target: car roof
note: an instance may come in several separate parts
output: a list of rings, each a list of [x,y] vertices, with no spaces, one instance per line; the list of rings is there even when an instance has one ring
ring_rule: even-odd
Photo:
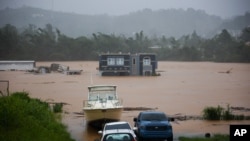
[[[117,122],[112,122],[104,124],[106,125],[111,125],[124,124],[128,124],[128,122],[123,121],[119,121]]]
[[[132,130],[126,129],[114,129],[110,130],[108,130],[104,133],[106,134],[117,133],[131,133],[132,134],[133,133]]]
[[[156,111],[144,111],[140,113],[153,113],[166,114],[164,112]]]

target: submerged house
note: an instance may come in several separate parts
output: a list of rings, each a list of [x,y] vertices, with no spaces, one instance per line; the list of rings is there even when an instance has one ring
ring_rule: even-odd
[[[109,53],[105,54],[100,54],[99,57],[99,71],[102,76],[111,76],[116,75],[121,76],[125,75],[140,76],[147,76],[156,74],[157,64],[156,54],[152,53],[140,53],[136,54],[114,53]]]

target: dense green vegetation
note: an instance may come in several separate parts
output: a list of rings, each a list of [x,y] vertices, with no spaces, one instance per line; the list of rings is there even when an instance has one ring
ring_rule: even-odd
[[[8,24],[1,28],[0,29],[0,60],[30,60],[43,61],[58,60],[62,61],[69,60],[98,60],[98,55],[101,53],[113,52],[134,53],[148,52],[157,54],[159,60],[191,61],[204,61],[227,62],[250,62],[250,31],[249,27],[244,28],[239,36],[235,37],[233,36],[225,29],[210,39],[201,38],[195,31],[190,35],[185,35],[178,39],[172,37],[168,38],[163,35],[162,37],[152,37],[150,38],[145,35],[143,31],[137,33],[132,37],[118,36],[114,34],[93,33],[92,37],[87,38],[83,36],[76,38],[69,37],[61,33],[58,29],[54,28],[51,24],[47,24],[45,28],[38,28],[33,25],[31,25],[22,31],[18,31],[15,26]]]
[[[42,101],[38,99],[34,99],[30,98],[26,92],[17,92],[8,96],[4,96],[0,97],[0,140],[3,141],[35,141],[33,140],[40,141],[73,141],[70,136],[70,134],[66,131],[66,127],[62,124],[56,115],[52,111],[47,103]]]
[[[215,135],[209,138],[201,137],[179,137],[179,140],[182,141],[229,141],[229,135],[225,135],[215,134]]]
[[[63,103],[55,103],[53,106],[53,112],[56,113],[61,113],[63,109],[62,110],[63,106]]]
[[[237,115],[233,114],[231,110],[230,111],[230,106],[228,105],[226,109],[218,105],[217,107],[206,107],[203,111],[203,118],[207,120],[249,120],[250,118],[249,116],[239,115]]]

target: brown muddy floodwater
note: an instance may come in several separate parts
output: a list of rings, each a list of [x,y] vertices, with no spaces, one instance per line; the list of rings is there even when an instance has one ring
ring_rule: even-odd
[[[19,71],[0,71],[0,80],[10,80],[10,92],[21,91],[25,91],[29,92],[31,97],[38,98],[48,101],[63,102],[70,104],[64,107],[63,121],[68,127],[68,129],[74,139],[78,141],[92,141],[99,137],[96,130],[87,127],[83,116],[75,114],[75,112],[82,112],[83,100],[87,100],[87,86],[93,85],[110,84],[118,86],[117,90],[120,98],[122,98],[124,107],[143,107],[158,108],[158,110],[172,116],[177,115],[201,115],[203,109],[207,106],[221,106],[225,108],[229,104],[229,106],[250,108],[250,64],[232,63],[193,62],[158,62],[158,69],[162,76],[154,77],[133,77],[129,76],[125,77],[101,77],[96,69],[99,63],[95,61],[79,61],[75,62],[37,62],[36,66],[49,66],[53,63],[57,63],[68,66],[73,70],[78,69],[83,70],[82,75],[67,75],[59,73],[41,74],[40,75]],[[250,121],[215,121],[191,120],[181,121],[173,122],[174,139],[177,140],[179,136],[196,136],[203,135],[207,132],[214,134],[215,133],[229,134],[229,124],[250,124]],[[128,121],[133,127],[133,119],[140,111],[124,111],[121,120]],[[250,115],[249,110],[240,114]],[[231,69],[230,73],[223,73]]]

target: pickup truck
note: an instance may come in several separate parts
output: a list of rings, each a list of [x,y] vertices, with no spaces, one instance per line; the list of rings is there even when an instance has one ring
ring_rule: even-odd
[[[173,141],[173,136],[172,125],[170,124],[170,120],[172,121],[173,119],[168,118],[165,113],[156,111],[142,111],[144,112],[140,112],[137,118],[134,118],[135,126],[134,128],[135,132],[140,140],[140,141],[144,139],[167,139],[167,141]]]

